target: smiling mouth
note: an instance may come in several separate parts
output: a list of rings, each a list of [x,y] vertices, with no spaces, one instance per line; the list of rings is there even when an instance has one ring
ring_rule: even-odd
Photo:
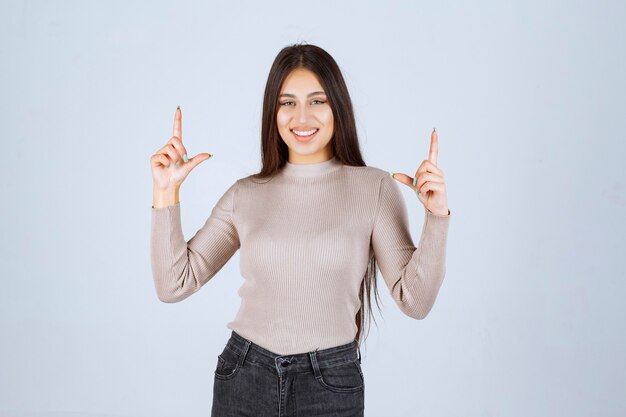
[[[292,132],[295,138],[300,141],[307,141],[314,137],[319,131],[319,129],[314,129],[314,132],[308,135],[300,135],[296,133],[296,132],[292,130]]]

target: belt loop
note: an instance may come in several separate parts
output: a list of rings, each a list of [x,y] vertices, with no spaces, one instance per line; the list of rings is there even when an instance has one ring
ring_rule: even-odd
[[[317,360],[316,353],[316,351],[311,351],[309,353],[313,369],[315,378],[321,378],[321,374]]]
[[[239,366],[243,366],[244,362],[248,352],[249,352],[249,349],[252,342],[248,340],[247,340],[243,348],[239,361]]]

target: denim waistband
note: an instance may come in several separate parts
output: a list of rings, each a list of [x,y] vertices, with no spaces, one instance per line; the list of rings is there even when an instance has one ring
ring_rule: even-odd
[[[230,350],[238,356],[240,364],[247,363],[253,363],[276,371],[281,374],[287,371],[292,372],[306,372],[311,370],[314,363],[320,367],[331,367],[339,364],[357,360],[361,362],[360,348],[358,350],[356,341],[333,347],[304,353],[283,355],[272,352],[256,344],[240,335],[233,330],[225,348]]]

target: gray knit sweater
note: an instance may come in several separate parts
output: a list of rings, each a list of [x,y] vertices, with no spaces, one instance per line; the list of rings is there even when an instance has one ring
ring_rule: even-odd
[[[218,272],[236,251],[240,249],[240,271],[244,281],[238,291],[242,301],[237,316],[226,326],[249,340],[279,355],[301,353],[336,346],[354,341],[357,330],[355,316],[360,308],[359,291],[371,253],[375,256],[380,273],[391,295],[402,312],[415,319],[423,319],[432,308],[445,275],[445,254],[450,215],[438,215],[427,210],[415,197],[410,209],[424,208],[425,218],[418,246],[414,246],[409,230],[408,215],[398,182],[386,171],[373,167],[347,167],[334,158],[319,164],[288,164],[271,179],[256,180],[250,176],[236,180],[219,199],[205,223],[188,242],[184,239],[181,224],[181,203],[152,210],[151,237],[151,263],[156,291],[160,300],[170,303],[181,301],[197,291]]]

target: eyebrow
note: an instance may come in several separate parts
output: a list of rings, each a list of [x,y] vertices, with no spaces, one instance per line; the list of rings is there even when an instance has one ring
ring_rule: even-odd
[[[325,92],[323,91],[315,91],[317,92],[313,92],[307,95],[307,97],[310,97],[316,95],[321,94],[325,95]],[[283,96],[295,98],[295,95],[293,94],[284,93],[280,95],[280,97],[284,97]]]

